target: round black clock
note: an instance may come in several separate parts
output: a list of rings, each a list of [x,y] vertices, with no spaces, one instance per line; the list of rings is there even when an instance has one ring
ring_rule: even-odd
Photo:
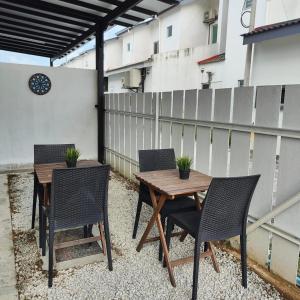
[[[29,87],[33,93],[37,94],[38,95],[44,95],[50,91],[51,87],[51,82],[49,78],[49,77],[44,74],[40,73],[35,73],[37,74],[32,75],[29,80]]]

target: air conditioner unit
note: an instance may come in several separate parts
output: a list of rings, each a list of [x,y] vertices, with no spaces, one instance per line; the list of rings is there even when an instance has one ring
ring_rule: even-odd
[[[121,80],[122,82],[122,87],[125,88],[137,88],[140,86],[141,80],[141,71],[138,69],[132,69],[124,73],[124,75]]]
[[[217,18],[217,13],[215,9],[211,9],[209,10],[204,12],[204,18],[203,22],[206,23],[210,23],[214,22]]]

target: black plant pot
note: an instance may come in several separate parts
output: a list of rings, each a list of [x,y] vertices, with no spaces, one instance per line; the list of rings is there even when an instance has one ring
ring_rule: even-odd
[[[77,160],[73,160],[71,161],[66,161],[66,164],[68,168],[75,168],[77,164]]]
[[[179,175],[180,179],[184,179],[185,180],[189,179],[190,173],[190,169],[188,170],[180,170],[179,168]]]

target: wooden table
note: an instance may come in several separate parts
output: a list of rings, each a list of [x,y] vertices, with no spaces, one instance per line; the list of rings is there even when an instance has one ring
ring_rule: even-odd
[[[67,167],[65,162],[60,162],[58,163],[38,164],[34,164],[34,169],[38,179],[39,183],[43,185],[44,191],[44,203],[45,205],[49,203],[48,194],[48,185],[51,184],[52,180],[52,174],[54,169],[60,169],[65,168]],[[101,165],[98,161],[92,160],[80,160],[77,162],[77,166],[80,167],[98,166]]]
[[[163,248],[164,258],[168,271],[171,283],[175,287],[176,285],[173,273],[173,267],[177,265],[191,261],[191,257],[171,262],[169,258],[169,254],[162,225],[160,218],[160,211],[167,199],[174,199],[179,196],[189,196],[193,195],[196,201],[197,209],[201,210],[201,205],[198,192],[207,190],[210,184],[212,178],[209,176],[193,170],[191,171],[189,180],[181,180],[179,177],[179,171],[175,169],[171,170],[164,170],[158,171],[142,172],[135,174],[136,178],[148,186],[153,206],[153,214],[141,239],[136,249],[139,253],[145,243],[155,240],[153,238],[147,239],[151,229],[156,221],[158,229],[161,243]],[[209,245],[209,249],[208,251],[209,255],[214,255],[211,245]],[[155,191],[160,192],[157,197]]]

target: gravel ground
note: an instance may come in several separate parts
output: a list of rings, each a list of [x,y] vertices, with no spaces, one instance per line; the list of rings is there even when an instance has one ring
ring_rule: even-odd
[[[148,207],[143,207],[137,241],[131,238],[136,206],[137,193],[128,187],[124,180],[113,174],[109,188],[109,217],[112,243],[114,248],[113,271],[108,270],[106,261],[60,271],[54,279],[53,288],[47,289],[47,272],[42,271],[39,250],[36,243],[34,232],[30,230],[33,176],[30,174],[25,173],[16,175],[9,175],[9,181],[16,260],[16,268],[18,275],[18,288],[21,299],[145,299],[190,299],[191,295],[192,275],[193,265],[189,264],[175,268],[175,275],[177,287],[173,288],[169,282],[167,270],[162,268],[158,260],[158,243],[148,244],[138,254],[135,249],[138,241],[149,219],[151,211]],[[233,257],[218,250],[216,254],[220,265],[221,273],[215,273],[209,258],[202,260],[200,264],[199,299],[281,299],[280,295],[273,287],[266,283],[253,272],[248,271],[248,290],[241,287],[240,265]],[[187,256],[193,254],[193,240],[188,237],[184,243],[180,243],[176,237],[172,239],[171,259]]]

